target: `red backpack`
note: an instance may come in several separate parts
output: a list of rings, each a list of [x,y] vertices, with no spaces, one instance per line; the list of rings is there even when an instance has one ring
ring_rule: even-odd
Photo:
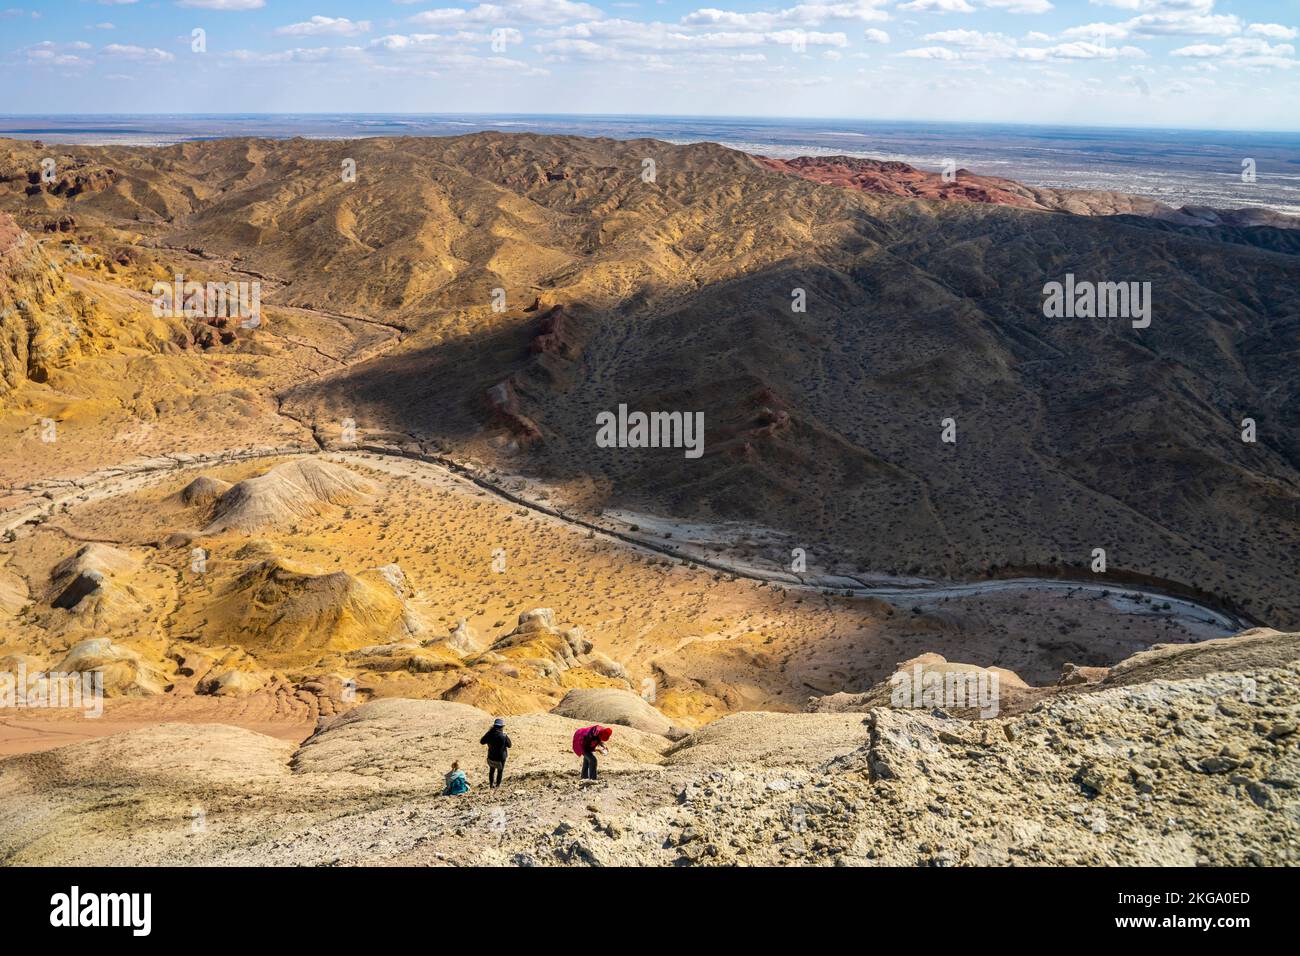
[[[572,741],[572,749],[575,754],[581,756],[585,755],[584,741],[588,734],[594,732],[598,733],[600,729],[600,725],[594,725],[582,728],[575,731]]]

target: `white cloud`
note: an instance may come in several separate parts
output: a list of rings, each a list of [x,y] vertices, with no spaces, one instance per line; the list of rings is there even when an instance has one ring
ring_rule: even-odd
[[[1104,40],[1120,40],[1128,38],[1132,33],[1126,24],[1097,22],[1069,28],[1063,31],[1061,35],[1066,38],[1084,38],[1100,42]]]
[[[910,0],[906,3],[900,4],[897,9],[912,12],[955,13],[975,13],[975,8],[966,0]]]
[[[1144,51],[1137,47],[1127,46],[1117,48],[1084,41],[1075,41],[1042,49],[1028,48],[1017,51],[1017,58],[1029,60],[1053,59],[1060,60],[1078,60],[1132,58],[1140,58],[1146,55]]]
[[[355,36],[369,31],[371,27],[370,21],[352,21],[345,17],[333,18],[322,16],[312,16],[309,20],[277,28],[275,33],[279,35],[298,36]]]
[[[886,31],[875,28],[869,28],[864,31],[864,37],[869,43],[886,44],[890,43],[890,36]]]
[[[1253,23],[1246,28],[1246,34],[1276,39],[1288,40],[1295,39],[1300,33],[1299,29],[1278,24]]]
[[[1241,20],[1234,15],[1206,15],[1176,12],[1168,13],[1144,14],[1125,23],[1133,36],[1141,37],[1176,36],[1230,36],[1241,32]]]
[[[922,38],[927,41],[943,43],[974,49],[984,49],[995,48],[1000,49],[1014,47],[1015,41],[1009,37],[1001,34],[962,29],[953,29],[927,34]]]
[[[683,16],[680,22],[685,26],[720,26],[762,30],[784,25],[818,26],[828,21],[841,20],[855,20],[869,22],[880,22],[889,20],[889,14],[881,9],[886,0],[851,0],[851,2],[821,2],[800,4],[777,12],[737,12],[711,8],[700,9]]]
[[[470,8],[450,7],[432,9],[412,15],[407,21],[417,25],[429,27],[466,24],[503,23],[515,21],[544,24],[557,24],[580,19],[601,19],[604,15],[603,11],[592,5],[571,0],[503,0],[499,3],[483,3]]]
[[[946,47],[925,47],[908,50],[896,55],[902,57],[909,58],[939,60],[956,60],[960,58],[956,52]]]
[[[1300,60],[1294,59],[1295,48],[1287,43],[1271,44],[1264,39],[1240,37],[1233,37],[1220,44],[1207,43],[1195,44],[1173,50],[1171,56],[1205,60],[1220,60],[1246,66],[1293,68],[1300,65]]]
[[[1099,39],[1095,42],[1077,40],[1044,47],[1021,47],[1016,39],[1004,34],[963,29],[953,29],[925,34],[923,40],[947,46],[927,47],[906,52],[902,55],[914,58],[973,61],[998,59],[1037,62],[1052,60],[1067,60],[1140,58],[1146,55],[1141,49],[1131,46],[1116,47],[1107,45]],[[1050,40],[1045,35],[1037,34],[1044,40]]]
[[[1009,13],[1030,15],[1047,13],[1054,9],[1054,5],[1048,0],[983,0],[983,4],[988,8],[1003,9]]]
[[[489,32],[458,32],[445,34],[390,34],[373,39],[363,46],[320,47],[298,48],[272,52],[235,49],[224,56],[239,63],[272,65],[287,64],[315,64],[329,62],[348,62],[352,71],[360,66],[380,74],[400,74],[424,77],[438,77],[444,72],[509,72],[523,76],[545,76],[549,71],[523,61],[507,57],[466,52],[475,45],[485,48],[491,39]],[[522,43],[522,34],[514,28],[505,28],[507,43]]]
[[[545,40],[584,39],[598,41],[626,49],[653,50],[662,52],[755,47],[770,44],[792,46],[797,40],[806,46],[846,47],[849,43],[844,32],[821,32],[798,29],[776,30],[726,30],[701,32],[675,24],[609,19],[538,31]],[[543,44],[543,50],[549,52],[549,44]]]
[[[171,61],[175,59],[173,54],[158,48],[146,48],[138,45],[122,44],[109,44],[102,48],[102,53],[107,56],[138,62],[146,62],[159,63]]]
[[[91,65],[89,60],[67,51],[88,49],[90,45],[80,42],[60,45],[46,39],[23,50],[28,64],[35,67],[82,67]]]
[[[238,49],[225,54],[228,58],[245,63],[266,63],[271,64],[294,63],[313,63],[339,60],[354,59],[363,52],[357,47],[318,47],[314,48],[295,48],[278,51],[254,51]]]
[[[1242,24],[1239,18],[1233,15],[1207,15],[1183,12],[1144,14],[1119,23],[1093,23],[1070,28],[1063,31],[1062,36],[1116,39],[1174,37],[1178,36],[1195,37],[1201,36],[1222,37],[1237,35],[1242,32]]]
[[[178,0],[178,6],[190,8],[197,8],[221,11],[243,11],[263,8],[266,0]]]
[[[1192,13],[1209,13],[1213,8],[1216,0],[1089,0],[1093,5],[1110,7],[1149,13],[1181,12]]]

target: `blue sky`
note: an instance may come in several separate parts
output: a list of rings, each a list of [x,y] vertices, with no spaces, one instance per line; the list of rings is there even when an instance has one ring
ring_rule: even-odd
[[[0,0],[0,74],[7,112],[520,112],[807,116],[1291,130],[1300,128],[1300,0],[817,0],[768,3],[745,0],[496,0],[490,3],[327,0],[66,0],[6,7]]]

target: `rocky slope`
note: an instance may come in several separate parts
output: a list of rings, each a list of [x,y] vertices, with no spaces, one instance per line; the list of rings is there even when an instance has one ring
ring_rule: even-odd
[[[0,393],[8,392],[27,381],[46,382],[53,369],[71,364],[78,356],[95,348],[94,340],[105,333],[102,318],[97,318],[90,302],[70,287],[62,273],[42,251],[34,238],[19,227],[9,215],[0,212]]]
[[[581,721],[548,713],[508,719],[514,745],[503,788],[485,790],[478,739],[492,715],[463,704],[393,700],[372,703],[326,721],[302,746],[225,726],[163,725],[0,762],[0,861],[10,864],[167,864],[698,865],[1271,865],[1300,863],[1300,733],[1300,635],[1257,631],[1195,647],[1157,648],[1096,682],[1064,686],[1022,713],[974,721],[941,711],[874,707],[861,714],[738,714],[716,721],[680,740],[620,726],[598,783],[580,786],[568,739]],[[462,798],[440,797],[441,777],[455,759],[470,770],[473,791]]]

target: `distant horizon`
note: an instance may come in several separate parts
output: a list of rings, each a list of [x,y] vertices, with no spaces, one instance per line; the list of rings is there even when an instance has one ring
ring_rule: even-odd
[[[1029,129],[1061,129],[1106,131],[1216,133],[1300,134],[1300,122],[1294,128],[1113,124],[984,120],[958,120],[923,117],[912,119],[861,116],[700,113],[657,113],[574,111],[553,112],[469,110],[465,111],[321,110],[279,111],[144,111],[122,112],[98,111],[13,113],[0,111],[0,119],[40,119],[164,117],[198,118],[352,117],[505,117],[615,119],[751,120],[805,124],[821,122],[908,125],[934,125],[980,127],[1021,127]]]
[[[1226,208],[1262,207],[1300,217],[1300,131],[1099,126],[1078,124],[982,121],[864,119],[691,114],[468,112],[298,112],[0,114],[0,137],[54,144],[143,148],[237,139],[338,141],[465,136],[484,132],[657,141],[676,146],[710,143],[752,155],[780,158],[835,156],[901,162],[931,172],[949,165],[1038,187],[1112,191],[1142,196],[1177,208],[1186,205]],[[1258,173],[1248,182],[1242,182],[1243,163]]]

